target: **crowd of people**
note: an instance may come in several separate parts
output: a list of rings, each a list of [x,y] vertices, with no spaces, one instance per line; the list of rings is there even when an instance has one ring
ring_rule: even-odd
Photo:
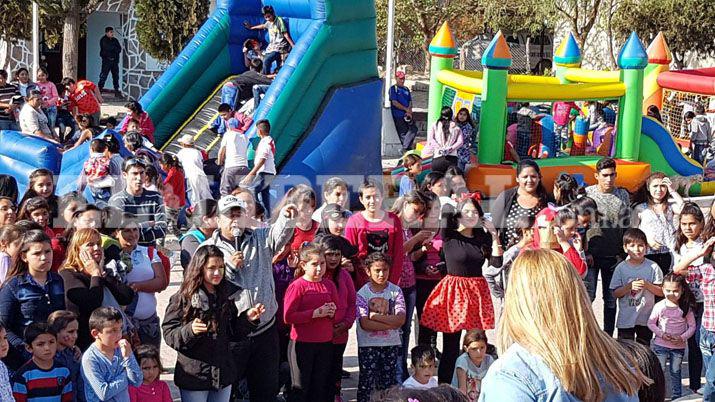
[[[227,401],[247,394],[251,401],[273,401],[281,393],[290,401],[340,401],[344,351],[354,325],[358,348],[358,401],[389,400],[404,392],[444,392],[445,383],[466,401],[502,399],[506,388],[516,401],[560,392],[582,400],[637,400],[639,392],[665,396],[664,380],[653,382],[652,370],[669,371],[672,397],[682,395],[680,366],[687,349],[691,390],[699,391],[702,367],[706,368],[705,396],[712,394],[715,299],[715,271],[711,264],[713,221],[696,205],[682,200],[663,173],[653,173],[634,195],[617,186],[616,161],[605,157],[597,165],[594,185],[582,189],[569,174],[561,174],[550,193],[544,188],[538,164],[528,159],[517,164],[517,187],[507,189],[489,204],[489,215],[480,193],[469,193],[458,166],[431,172],[419,183],[420,160],[412,153],[404,157],[409,172],[400,184],[412,186],[386,209],[386,189],[369,179],[358,188],[359,209],[349,210],[350,186],[337,176],[322,183],[320,194],[306,184],[291,187],[273,210],[240,182],[222,187],[222,195],[191,201],[190,228],[182,229],[175,218],[183,207],[166,188],[183,191],[184,180],[171,179],[184,163],[164,155],[160,164],[168,173],[162,194],[147,177],[153,166],[145,157],[133,156],[121,161],[122,189],[113,193],[104,206],[88,202],[78,192],[56,195],[52,173],[42,169],[32,172],[28,189],[20,198],[12,178],[2,177],[0,204],[0,322],[2,326],[0,380],[2,400],[29,400],[50,395],[69,400],[130,400],[167,398],[168,387],[159,380],[161,340],[179,353],[173,378],[184,400]],[[156,295],[168,287],[171,265],[163,241],[170,235],[178,235],[183,278],[160,321]],[[603,286],[603,328],[599,326],[591,309],[599,271]],[[653,357],[658,366],[636,370],[638,353]],[[409,348],[413,319],[419,324],[416,346]],[[498,338],[491,344],[485,331],[498,328]],[[558,363],[566,359],[576,362],[567,368]],[[538,382],[544,390],[527,386]]]

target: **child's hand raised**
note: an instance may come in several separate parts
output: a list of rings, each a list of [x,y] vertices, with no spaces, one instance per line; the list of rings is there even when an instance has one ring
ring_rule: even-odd
[[[194,335],[199,335],[208,332],[208,328],[206,324],[201,320],[198,318],[196,318],[192,321],[191,328]]]
[[[118,343],[122,357],[125,359],[129,358],[132,354],[132,349],[130,343],[125,339],[121,339]]]
[[[263,304],[259,303],[252,308],[247,311],[247,317],[249,321],[254,321],[258,320],[263,313],[265,313],[265,307]]]

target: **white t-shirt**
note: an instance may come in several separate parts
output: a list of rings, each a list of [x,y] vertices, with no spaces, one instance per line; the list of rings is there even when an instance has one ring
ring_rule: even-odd
[[[486,375],[489,368],[495,360],[491,355],[485,355],[480,365],[479,366],[475,365],[469,357],[468,353],[464,352],[458,358],[455,364],[455,368],[451,385],[456,388],[459,388],[457,373],[457,368],[464,370],[466,375],[466,383],[467,397],[470,402],[476,402],[479,398],[481,387],[481,383]]]
[[[126,279],[127,284],[137,283],[153,279],[154,277],[153,263],[162,263],[155,248],[151,260],[150,260],[147,247],[138,246],[131,252],[132,268],[127,274]],[[156,314],[157,301],[154,293],[138,292],[138,299],[136,308],[133,317],[140,320],[147,319]]]
[[[201,176],[205,176],[205,173],[203,169],[203,157],[200,151],[195,148],[182,148],[176,155],[180,162],[187,178]]]
[[[220,147],[225,148],[225,157],[224,168],[243,167],[248,167],[247,152],[249,142],[246,135],[235,130],[228,130],[223,136]]]
[[[259,143],[256,150],[255,155],[255,159],[257,160],[261,158],[265,159],[263,166],[259,169],[258,173],[266,173],[275,175],[276,173],[275,161],[274,157],[275,151],[275,146],[274,141],[272,137],[267,136],[262,138]]]
[[[27,103],[25,103],[19,114],[19,122],[21,131],[26,134],[30,134],[34,135],[35,132],[39,130],[46,135],[51,135],[51,131],[48,125],[48,120],[46,116],[42,111],[38,111]]]
[[[431,377],[427,384],[423,384],[419,382],[411,375],[408,379],[403,382],[402,386],[406,388],[415,389],[425,389],[434,388],[438,386],[438,382],[437,377]]]

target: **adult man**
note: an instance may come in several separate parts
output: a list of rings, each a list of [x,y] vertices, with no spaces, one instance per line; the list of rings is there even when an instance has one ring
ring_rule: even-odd
[[[8,74],[6,70],[0,70],[0,130],[18,130],[19,128],[15,120],[15,111],[18,107],[21,100],[19,97],[20,93],[17,87],[7,82]],[[13,103],[13,98],[17,99],[17,101]]]
[[[68,94],[69,102],[69,111],[76,120],[80,114],[88,114],[92,116],[94,126],[98,125],[101,117],[100,106],[103,100],[99,90],[93,82],[86,80],[81,80],[78,82],[71,78],[67,77],[62,80],[62,84],[65,88]]]
[[[120,97],[121,93],[119,85],[119,60],[122,48],[120,43],[117,38],[114,37],[114,32],[113,27],[105,27],[105,34],[100,40],[100,55],[102,62],[101,70],[98,83],[99,91],[102,91],[109,72],[112,74],[113,84],[115,96]]]
[[[604,305],[604,331],[613,336],[616,314],[616,300],[608,288],[616,265],[621,261],[623,252],[622,243],[623,229],[629,227],[629,195],[626,189],[616,187],[616,162],[611,158],[603,158],[597,163],[595,177],[598,184],[586,187],[586,194],[596,202],[600,218],[598,224],[593,224],[587,233],[588,243],[588,252],[593,258],[593,262],[589,268],[585,278],[585,282],[591,301],[595,299],[597,284],[598,272],[601,271],[602,286]]]
[[[125,160],[122,167],[123,177],[126,184],[126,188],[112,196],[109,201],[109,205],[137,216],[139,222],[140,234],[139,244],[143,246],[156,246],[156,241],[162,239],[166,236],[167,225],[163,197],[158,193],[153,191],[145,190],[143,186],[145,175],[146,162],[142,159],[133,157]]]
[[[41,109],[42,101],[42,93],[38,90],[31,90],[28,94],[26,101],[21,110],[19,116],[20,128],[23,133],[45,139],[54,142],[58,142],[54,135],[48,124],[48,119]]]
[[[240,181],[249,171],[247,154],[249,142],[247,135],[239,130],[239,124],[237,120],[233,118],[228,121],[229,128],[222,138],[217,160],[217,165],[224,165],[223,171],[220,184],[220,192],[222,196],[229,194],[239,185]]]
[[[202,245],[210,244],[218,247],[224,252],[226,268],[225,278],[242,289],[234,298],[239,314],[259,303],[265,305],[265,313],[261,316],[260,321],[248,336],[248,340],[241,343],[236,355],[238,359],[239,377],[246,376],[250,393],[251,401],[274,401],[278,392],[279,350],[278,333],[276,327],[276,313],[278,309],[272,270],[272,257],[292,239],[297,208],[293,205],[286,205],[280,212],[274,224],[270,227],[251,229],[251,218],[246,214],[247,204],[236,196],[226,194],[218,202],[218,229]]]
[[[402,144],[403,152],[413,149],[414,140],[417,133],[417,128],[414,122],[412,108],[412,100],[410,90],[405,85],[405,73],[401,71],[396,71],[395,76],[396,84],[391,87],[389,93],[389,97],[391,104],[391,111],[396,130]]]

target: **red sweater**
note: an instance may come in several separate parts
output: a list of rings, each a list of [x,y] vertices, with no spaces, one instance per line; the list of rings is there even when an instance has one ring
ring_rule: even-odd
[[[336,287],[337,287],[338,300],[337,307],[334,319],[334,324],[342,323],[346,324],[347,329],[351,329],[356,317],[356,291],[350,273],[341,269],[338,275]],[[334,344],[346,344],[348,341],[348,331],[332,340]],[[332,271],[325,274],[332,279]]]
[[[291,325],[290,340],[309,343],[320,343],[332,341],[333,319],[328,317],[313,318],[314,310],[330,302],[338,304],[338,292],[332,281],[324,279],[319,282],[311,282],[300,277],[291,282],[286,291],[284,299],[284,317],[285,323]]]
[[[361,265],[363,260],[372,252],[381,251],[389,255],[392,260],[389,280],[394,284],[398,284],[402,269],[404,255],[403,244],[403,233],[400,219],[394,214],[386,211],[384,218],[379,222],[368,222],[361,213],[355,213],[348,220],[345,230],[345,238],[358,249],[357,257]],[[367,281],[367,275],[361,266],[356,269],[357,273],[356,288],[361,288]]]
[[[166,207],[174,209],[179,209],[186,204],[185,180],[183,172],[173,166],[167,173],[167,177],[163,182],[163,196]]]

